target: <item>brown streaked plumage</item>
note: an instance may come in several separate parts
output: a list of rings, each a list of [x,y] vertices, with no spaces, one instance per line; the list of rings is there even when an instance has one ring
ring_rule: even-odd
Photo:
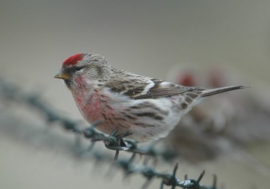
[[[96,54],[83,53],[74,55],[64,61],[60,74],[56,74],[56,78],[64,79],[66,84],[72,93],[79,109],[86,120],[91,123],[97,120],[104,120],[104,122],[96,128],[110,135],[113,130],[118,129],[119,134],[127,132],[133,133],[128,137],[142,142],[165,137],[168,133],[190,109],[201,101],[205,97],[232,90],[244,88],[243,86],[236,86],[213,89],[205,89],[197,87],[186,87],[157,79],[138,75],[114,68],[109,64],[105,58]]]

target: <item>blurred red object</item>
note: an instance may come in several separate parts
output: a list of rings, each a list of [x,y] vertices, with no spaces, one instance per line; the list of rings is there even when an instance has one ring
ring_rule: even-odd
[[[266,95],[270,93],[270,90],[265,88],[258,88],[259,84],[250,89],[229,93],[219,95],[213,98],[206,99],[207,103],[202,103],[193,108],[187,115],[183,117],[179,124],[170,135],[169,139],[172,145],[181,152],[181,157],[192,162],[200,162],[214,159],[234,149],[246,146],[254,142],[263,141],[270,141],[270,96]],[[212,88],[233,85],[244,84],[248,82],[242,79],[235,73],[220,67],[212,67],[205,70],[205,72],[196,68],[182,68],[178,69],[174,69],[173,73],[169,75],[170,81],[186,86],[204,86],[207,88]]]

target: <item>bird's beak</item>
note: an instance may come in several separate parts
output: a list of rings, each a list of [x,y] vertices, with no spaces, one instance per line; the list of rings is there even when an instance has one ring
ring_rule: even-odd
[[[66,80],[70,78],[68,74],[63,72],[61,72],[54,76],[54,78],[56,78]]]

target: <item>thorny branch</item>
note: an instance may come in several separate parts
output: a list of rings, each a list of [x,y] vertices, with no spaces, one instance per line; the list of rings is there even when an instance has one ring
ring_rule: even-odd
[[[126,176],[133,174],[140,174],[146,178],[146,183],[141,187],[146,189],[154,178],[159,178],[161,181],[160,189],[165,185],[169,186],[173,189],[177,186],[186,189],[217,189],[216,184],[217,179],[215,175],[212,186],[204,186],[199,183],[205,174],[204,170],[197,179],[188,179],[186,175],[185,178],[182,182],[175,176],[178,168],[178,164],[176,164],[172,174],[163,173],[150,166],[144,165],[137,165],[133,163],[136,154],[141,154],[150,156],[154,158],[161,157],[164,161],[169,161],[176,157],[176,155],[173,151],[168,149],[163,151],[157,150],[152,146],[147,148],[139,148],[136,141],[125,139],[125,137],[132,133],[128,133],[117,135],[117,130],[113,131],[109,136],[95,130],[95,127],[99,125],[102,122],[97,121],[87,128],[81,128],[77,122],[62,116],[57,113],[55,109],[52,108],[36,94],[24,94],[19,88],[12,84],[1,80],[0,87],[0,96],[4,97],[8,100],[26,104],[40,112],[49,124],[56,122],[62,126],[65,130],[71,131],[80,136],[84,136],[86,139],[90,139],[91,143],[86,152],[93,158],[99,161],[110,161],[114,166],[118,167],[124,171]],[[106,148],[115,151],[114,160],[110,157],[101,154],[93,150],[96,141],[103,141]],[[129,159],[118,159],[119,151],[125,151],[133,153],[132,157]]]

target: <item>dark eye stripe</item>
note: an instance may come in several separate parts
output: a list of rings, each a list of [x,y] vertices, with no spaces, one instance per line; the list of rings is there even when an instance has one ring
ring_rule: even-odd
[[[75,66],[73,67],[67,68],[67,70],[69,73],[73,73],[77,71],[79,71],[85,67],[83,66]]]
[[[85,67],[79,66],[81,67],[75,67],[75,71],[78,71],[84,68]]]

